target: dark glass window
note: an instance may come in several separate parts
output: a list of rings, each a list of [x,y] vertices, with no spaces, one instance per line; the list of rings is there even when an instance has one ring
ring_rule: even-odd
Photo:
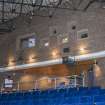
[[[24,49],[25,48],[30,48],[35,46],[36,42],[35,37],[29,37],[27,38],[21,39],[20,47]]]
[[[65,53],[69,53],[70,49],[68,48],[63,48],[63,52]]]
[[[81,33],[81,38],[87,38],[88,37],[88,33],[83,33],[82,35]]]

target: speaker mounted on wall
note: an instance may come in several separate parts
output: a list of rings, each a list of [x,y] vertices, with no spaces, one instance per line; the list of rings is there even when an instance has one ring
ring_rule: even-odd
[[[67,56],[66,56],[62,58],[63,60],[63,64],[66,64],[71,66],[72,64],[72,66],[76,64],[76,63],[75,59],[71,58],[70,58]]]

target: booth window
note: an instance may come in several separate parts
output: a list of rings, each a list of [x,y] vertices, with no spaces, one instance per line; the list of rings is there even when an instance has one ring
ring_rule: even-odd
[[[77,39],[86,39],[90,36],[89,35],[88,29],[83,29],[77,32]]]
[[[21,39],[20,44],[20,45],[22,49],[28,48],[35,47],[36,41],[35,42],[35,37],[29,37]]]

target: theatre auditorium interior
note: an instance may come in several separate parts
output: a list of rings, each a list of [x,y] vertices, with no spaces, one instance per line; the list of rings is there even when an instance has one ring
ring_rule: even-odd
[[[105,105],[105,0],[0,0],[0,105]]]

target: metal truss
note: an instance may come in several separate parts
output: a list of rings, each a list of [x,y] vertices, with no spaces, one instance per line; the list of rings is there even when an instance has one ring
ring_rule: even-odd
[[[2,23],[9,20],[10,19],[14,18],[18,16],[24,15],[28,15],[32,16],[36,15],[41,16],[48,16],[53,15],[54,12],[58,9],[65,9],[74,10],[78,10],[78,8],[84,0],[0,0],[0,19]]]
[[[97,2],[97,1],[101,2],[105,1],[105,0],[0,0],[0,22],[3,23],[14,18],[18,16],[24,15],[29,16],[47,16],[52,17],[56,10],[59,9],[77,10],[84,10],[86,11],[92,3]],[[84,4],[82,3],[86,1],[88,1],[88,2],[84,8],[80,8],[81,6],[81,4]]]

